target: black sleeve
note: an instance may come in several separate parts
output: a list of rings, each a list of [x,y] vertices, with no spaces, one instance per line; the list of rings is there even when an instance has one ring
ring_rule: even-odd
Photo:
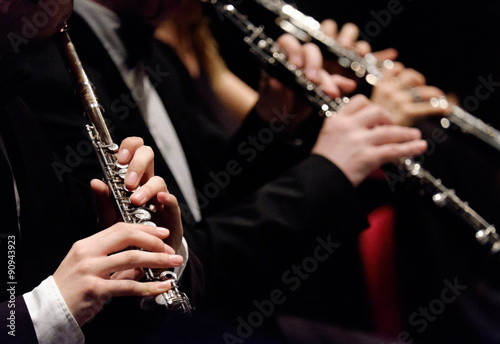
[[[315,155],[306,159],[283,175],[260,189],[243,202],[218,215],[208,218],[194,228],[185,229],[185,234],[191,249],[197,252],[204,264],[206,273],[208,302],[217,302],[218,298],[231,298],[243,302],[243,297],[254,297],[272,286],[295,258],[302,257],[321,242],[325,243],[330,242],[340,243],[353,237],[368,226],[364,211],[352,185],[339,169],[325,158]]]
[[[309,156],[322,124],[322,118],[313,114],[294,131],[293,135],[285,133],[292,121],[277,113],[275,118],[268,122],[262,119],[254,107],[245,119],[237,133],[231,137],[225,161],[236,161],[241,170],[239,174],[233,178],[228,189],[234,197],[248,196],[253,191],[285,172]]]

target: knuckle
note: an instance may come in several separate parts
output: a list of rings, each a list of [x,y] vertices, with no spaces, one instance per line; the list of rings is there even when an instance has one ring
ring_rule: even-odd
[[[77,264],[77,270],[83,275],[90,275],[91,272],[94,266],[93,262],[88,260],[89,259],[81,259]]]
[[[84,239],[78,241],[73,244],[71,250],[76,259],[78,259],[79,260],[88,256],[87,251],[87,246]]]
[[[127,245],[132,246],[136,243],[137,243],[138,239],[141,234],[140,233],[141,228],[139,227],[136,229],[134,229],[127,227],[119,231],[119,239],[117,239],[124,243],[123,244]]]
[[[149,179],[153,182],[153,183],[162,185],[166,185],[166,184],[163,178],[159,176],[154,176]]]
[[[136,145],[142,146],[144,144],[144,140],[140,137],[131,137],[131,141],[132,139],[133,141]]]
[[[87,278],[84,284],[84,290],[86,297],[95,297],[100,294],[101,294],[103,286],[102,281],[98,278],[90,277],[88,278]]]
[[[134,146],[139,146],[143,145],[144,142],[142,138],[134,136],[135,137],[129,137],[125,138],[122,142],[122,144],[129,146],[129,145]]]
[[[153,151],[152,147],[148,146],[142,146],[141,148],[141,152],[142,150],[144,154],[147,154],[153,157],[154,157],[155,153],[154,155],[154,149]]]

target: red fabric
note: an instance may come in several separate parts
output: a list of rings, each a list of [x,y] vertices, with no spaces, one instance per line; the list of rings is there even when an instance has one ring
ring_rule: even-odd
[[[368,216],[370,227],[360,235],[359,243],[361,258],[364,266],[367,285],[372,307],[372,312],[378,332],[383,335],[396,336],[400,330],[398,302],[396,283],[395,258],[394,217],[394,210],[391,206],[387,205],[375,209]]]

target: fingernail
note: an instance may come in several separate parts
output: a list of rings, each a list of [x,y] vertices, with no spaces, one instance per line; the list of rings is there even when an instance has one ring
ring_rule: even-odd
[[[172,265],[177,265],[177,266],[181,265],[183,261],[183,257],[179,255],[173,255],[170,257]]]
[[[163,290],[171,288],[171,286],[170,281],[162,281],[157,283],[157,287],[159,290]]]
[[[144,192],[139,190],[140,191],[136,191],[132,196],[136,199],[135,200],[141,204],[143,204],[145,201],[146,196]]]
[[[134,185],[134,186],[138,184],[138,176],[137,172],[133,171],[129,171],[126,175],[125,179],[125,183],[129,185]]]
[[[128,161],[128,160],[130,156],[130,151],[127,149],[124,149],[120,150],[117,156],[118,160],[121,162]]]
[[[161,234],[163,235],[167,235],[169,234],[169,230],[167,228],[161,227],[156,227],[157,231]]]
[[[165,244],[165,253],[167,253],[171,255],[175,255],[175,253],[174,249],[170,247],[171,246]]]

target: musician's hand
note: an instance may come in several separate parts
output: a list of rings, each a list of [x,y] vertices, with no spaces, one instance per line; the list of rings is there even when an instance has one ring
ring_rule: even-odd
[[[131,195],[130,200],[133,205],[138,206],[142,206],[147,204],[155,206],[156,210],[152,215],[152,221],[159,226],[167,227],[170,231],[170,235],[166,242],[177,251],[181,245],[183,234],[183,228],[181,220],[181,212],[176,197],[169,193],[166,184],[162,178],[156,176],[151,178],[135,192]],[[96,202],[99,210],[105,209],[111,206],[112,202],[109,187],[100,180],[92,180],[91,185],[93,191],[96,198]]]
[[[166,241],[168,245],[174,248],[177,253],[182,243],[183,233],[183,227],[181,219],[181,211],[176,197],[168,192],[167,186],[162,178],[158,177],[153,177],[129,198],[133,205],[140,206],[146,203],[152,203],[157,209],[152,218],[153,222],[160,226],[166,227],[170,230],[170,234]]]
[[[158,295],[170,289],[170,282],[139,282],[135,280],[142,277],[142,268],[146,267],[163,269],[180,266],[183,258],[174,254],[174,250],[161,241],[169,235],[169,231],[164,228],[133,224],[118,223],[111,227],[85,239],[76,242],[58,268],[53,277],[68,307],[80,326],[93,317],[111,297],[122,296],[151,296]],[[126,250],[131,247],[139,247],[146,251],[132,249]]]
[[[130,137],[123,140],[118,151],[117,156],[118,162],[123,165],[128,165],[128,169],[125,178],[125,186],[130,190],[134,190],[149,180],[154,174],[154,153],[151,147],[145,146],[142,138],[138,137]]]
[[[443,102],[437,107],[432,105],[430,101],[432,98],[437,99],[445,96],[444,92],[435,87],[426,85],[425,77],[420,73],[415,70],[409,68],[405,68],[403,64],[396,62],[392,68],[383,70],[384,76],[382,80],[372,91],[371,100],[375,103],[385,107],[394,123],[401,125],[411,125],[420,117],[432,115],[447,115],[450,111],[449,106],[442,106]]]
[[[301,45],[299,41],[288,33],[280,37],[277,41],[282,48],[288,55],[288,61],[304,71],[306,76],[314,83],[320,87],[326,94],[333,98],[337,98],[344,93],[352,92],[356,87],[355,83],[351,80],[338,75],[332,75],[323,69],[323,58],[318,46],[311,44]],[[262,118],[268,121],[276,120],[288,123],[291,119],[291,123],[286,129],[291,132],[311,113],[311,109],[302,96],[296,95],[292,89],[284,85],[276,79],[272,78],[265,74],[261,81],[260,90],[260,96],[256,108]]]
[[[331,19],[327,19],[321,22],[321,31],[329,36],[333,38],[342,46],[354,50],[359,54],[363,56],[372,51],[371,46],[367,41],[358,40],[359,36],[359,29],[356,25],[352,23],[348,23],[344,24],[340,30],[337,23]]]
[[[345,23],[339,31],[338,25],[334,20],[328,19],[321,22],[321,31],[333,38],[343,47],[356,51],[359,55],[364,56],[369,53],[372,53],[378,61],[391,60],[395,60],[399,53],[394,49],[390,48],[375,52],[372,52],[372,46],[366,41],[358,40],[360,31],[356,25],[352,23]],[[325,69],[331,73],[335,73],[347,76],[352,78],[355,76],[349,70],[339,65],[336,59],[325,59]]]
[[[341,169],[354,186],[359,185],[369,174],[382,165],[391,162],[397,162],[398,158],[415,156],[423,153],[427,148],[427,142],[420,139],[421,135],[420,130],[393,125],[384,109],[372,103],[364,96],[358,95],[353,97],[347,105],[343,106],[336,116],[325,120],[317,141],[311,152],[326,157]]]
[[[140,206],[151,204],[155,206],[157,210],[153,215],[152,221],[158,225],[168,228],[171,234],[166,242],[177,251],[181,244],[183,233],[183,229],[181,221],[180,211],[177,200],[174,196],[168,193],[167,187],[163,179],[154,175],[154,151],[148,146],[144,146],[142,139],[137,137],[131,137],[122,141],[118,154],[117,153],[118,162],[124,165],[129,164],[125,180],[126,187],[130,190],[135,190],[130,199],[133,205]],[[91,186],[96,199],[97,206],[99,210],[99,218],[100,224],[103,228],[108,227],[115,223],[123,220],[117,211],[108,186],[101,181],[97,180],[92,180]]]
[[[154,175],[154,153],[150,146],[145,146],[142,138],[138,137],[130,137],[123,140],[119,148],[117,155],[118,162],[122,165],[128,165],[127,171],[124,182],[128,190],[135,190],[140,186],[148,182]],[[99,222],[101,228],[105,228],[123,220],[121,216],[117,211],[115,202],[109,189],[103,182],[93,181],[91,183],[92,190],[96,198],[97,206],[99,213]]]

